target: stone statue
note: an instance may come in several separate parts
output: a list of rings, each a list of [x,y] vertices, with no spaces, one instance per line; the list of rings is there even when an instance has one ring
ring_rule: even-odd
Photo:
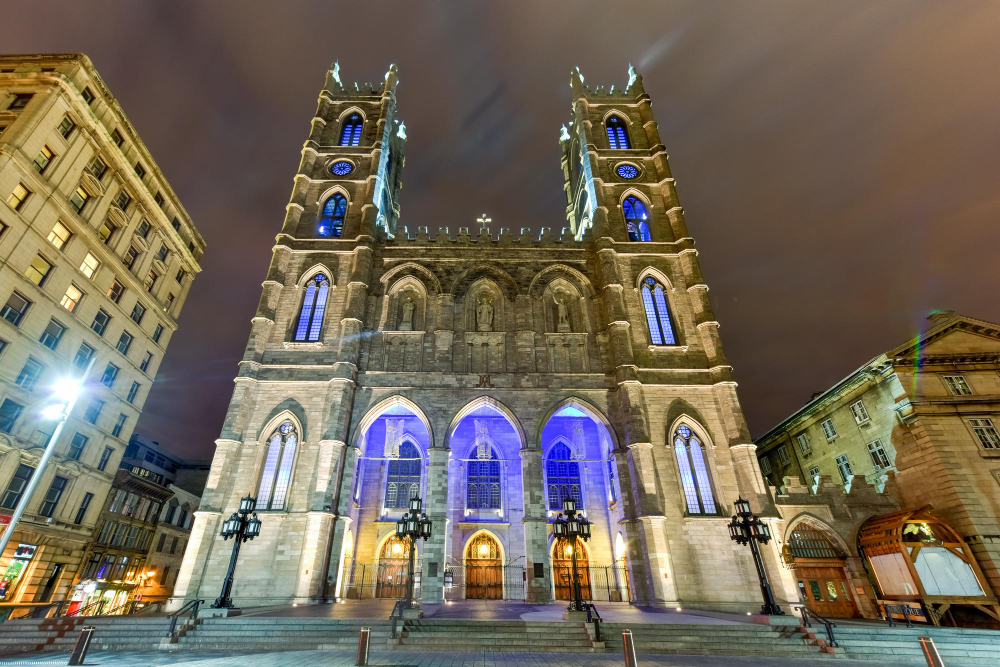
[[[557,310],[557,332],[567,332],[571,331],[568,313],[568,309],[565,303],[565,295],[561,292],[557,292],[553,297]]]
[[[487,296],[481,296],[477,302],[476,317],[477,331],[482,332],[487,332],[492,331],[493,318],[494,312],[491,304],[492,298]]]
[[[413,317],[415,306],[411,297],[408,294],[402,306],[402,317],[399,326],[399,330],[408,331],[413,330]]]

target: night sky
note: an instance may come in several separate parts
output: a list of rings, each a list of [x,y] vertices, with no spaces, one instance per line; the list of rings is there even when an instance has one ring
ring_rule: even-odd
[[[403,180],[401,225],[472,226],[483,211],[504,227],[566,225],[557,136],[570,111],[569,71],[578,64],[590,85],[625,85],[629,61],[643,75],[712,296],[751,431],[756,436],[869,359],[917,333],[935,307],[1000,322],[1000,232],[1000,2],[985,2],[569,2],[173,2],[8,2],[0,29],[2,52],[84,52],[91,57],[208,242],[207,252],[139,425],[139,431],[186,457],[211,458],[232,389],[232,385],[326,69],[338,58],[345,82],[381,81],[390,62],[400,67],[399,107],[409,135]]]

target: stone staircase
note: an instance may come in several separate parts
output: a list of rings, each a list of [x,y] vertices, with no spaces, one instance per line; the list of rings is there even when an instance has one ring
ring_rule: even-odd
[[[669,654],[770,657],[804,657],[831,658],[844,655],[842,651],[836,651],[826,646],[825,640],[816,636],[812,629],[807,630],[793,625],[778,626],[743,624],[659,624],[601,623],[601,634],[608,652],[623,653],[623,630],[631,630],[636,654]]]
[[[169,621],[164,615],[156,616],[64,617],[45,619],[20,619],[8,620],[0,624],[0,655],[37,651],[57,651],[70,652],[78,638],[84,625],[96,627],[89,650],[154,650],[158,648],[161,640],[167,636],[169,629]]]
[[[506,620],[502,621],[452,620],[429,620],[406,621],[399,643],[402,647],[419,650],[488,651],[523,652],[587,652],[602,651],[602,645],[596,645],[583,622],[554,622]]]
[[[846,658],[926,665],[918,638],[924,635],[932,638],[947,667],[1000,665],[1000,631],[984,629],[931,627],[925,626],[911,628],[899,627],[892,628],[883,625],[839,624],[834,631],[840,648]]]
[[[385,648],[391,633],[391,623],[385,619],[348,619],[290,618],[255,616],[238,616],[226,618],[203,618],[196,627],[185,632],[172,647],[181,650],[189,649],[246,651],[351,649],[357,646],[361,627],[371,628],[370,647]]]

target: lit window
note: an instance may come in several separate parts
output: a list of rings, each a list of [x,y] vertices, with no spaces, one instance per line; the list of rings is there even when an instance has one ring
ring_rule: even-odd
[[[651,277],[646,277],[640,289],[644,309],[652,343],[656,345],[676,345],[676,339],[673,328],[663,286]]]
[[[717,514],[717,509],[713,494],[703,445],[687,425],[680,425],[674,435],[674,453],[680,471],[681,483],[689,514]]]
[[[627,149],[631,148],[628,134],[626,121],[620,116],[616,115],[611,115],[606,122],[606,130],[609,141],[609,148],[614,149]]]
[[[72,208],[79,214],[81,213],[91,196],[79,185],[74,191],[69,200]]]
[[[953,376],[943,376],[943,379],[950,393],[957,396],[964,395],[970,395],[973,393],[970,387],[962,375],[957,375]]]
[[[859,424],[867,423],[870,419],[864,404],[862,400],[859,400],[849,406],[856,421]]]
[[[628,180],[634,180],[639,174],[638,168],[630,164],[622,164],[617,166],[615,171],[620,178]]]
[[[352,172],[355,166],[350,162],[343,159],[332,164],[330,168],[331,173],[336,176],[346,176]]]
[[[78,269],[89,278],[93,278],[100,265],[100,261],[89,252]]]
[[[811,444],[808,437],[807,433],[801,433],[796,436],[796,441],[798,445],[800,451],[804,456],[808,456],[811,452]]]
[[[976,418],[969,419],[969,423],[983,448],[993,450],[1000,449],[1000,437],[991,420],[987,418]]]
[[[837,432],[832,420],[832,418],[828,418],[821,422],[821,427],[828,441],[837,437]]]
[[[477,454],[477,448],[473,448],[470,454],[470,459],[467,463],[467,509],[501,509],[500,478],[500,463],[495,450],[490,446],[490,459],[471,458]]]
[[[60,222],[56,222],[47,238],[50,243],[58,250],[62,250],[71,238],[72,234],[68,228]]]
[[[360,141],[363,125],[363,121],[359,113],[353,113],[347,118],[343,122],[339,145],[344,146],[358,146]]]
[[[406,441],[399,446],[399,458],[389,460],[385,501],[384,507],[392,509],[407,509],[410,498],[420,497],[421,467],[421,461],[419,452],[413,443]]]
[[[70,312],[74,312],[83,296],[83,292],[78,287],[71,283],[67,288],[65,293],[60,301],[60,305]]]
[[[44,174],[54,157],[54,154],[48,146],[43,146],[33,162],[35,170],[40,174]]]
[[[836,461],[838,469],[843,481],[846,482],[852,478],[854,474],[852,467],[847,455],[844,454],[836,457]]]
[[[324,273],[318,273],[307,284],[293,341],[319,341],[320,334],[329,288],[329,283]]]
[[[651,241],[651,236],[647,220],[648,216],[645,206],[641,200],[634,196],[627,196],[623,202],[623,212],[630,241]]]
[[[31,191],[27,189],[24,185],[19,183],[19,184],[15,186],[6,201],[15,211],[19,211],[23,206],[31,194]]]
[[[890,467],[891,464],[885,452],[880,439],[876,439],[876,440],[867,444],[867,447],[873,463],[876,469],[882,469]]]
[[[108,220],[105,220],[98,229],[98,233],[104,244],[108,244],[118,227]]]
[[[323,209],[323,214],[317,226],[317,232],[320,236],[327,237],[340,237],[342,232],[343,223],[346,215],[347,201],[345,197],[340,193],[336,193],[327,199]]]
[[[270,510],[280,510],[284,509],[295,457],[295,452],[297,444],[297,434],[293,424],[289,422],[284,422],[272,433],[268,441],[268,447],[257,495],[259,509]]]
[[[116,279],[114,279],[106,295],[114,302],[119,303],[125,291],[125,286]]]
[[[546,477],[548,505],[550,510],[560,510],[565,499],[573,499],[581,511],[584,507],[579,462],[572,460],[571,452],[568,446],[560,442],[551,448],[546,460]]]
[[[36,256],[26,269],[24,274],[26,278],[35,284],[41,286],[48,276],[52,268],[52,264],[40,256]]]

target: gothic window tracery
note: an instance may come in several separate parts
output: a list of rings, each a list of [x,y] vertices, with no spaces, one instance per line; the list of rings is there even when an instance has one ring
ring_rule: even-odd
[[[353,113],[343,121],[339,145],[342,146],[359,146],[363,125],[363,121],[359,113]]]
[[[688,426],[683,424],[678,427],[673,436],[674,452],[680,473],[681,483],[688,514],[714,515],[718,513],[713,493],[705,455],[704,446]]]
[[[317,273],[307,283],[293,340],[299,342],[314,342],[319,340],[330,284],[325,273]]]
[[[324,205],[322,215],[317,226],[317,235],[324,237],[331,237],[338,238],[341,236],[344,220],[346,216],[347,200],[343,194],[339,193],[335,193],[326,200]]]
[[[676,345],[677,343],[663,286],[650,275],[643,279],[640,291],[651,340],[654,345]]]
[[[268,448],[257,493],[257,509],[262,510],[284,510],[295,457],[298,436],[294,425],[289,421],[285,421],[277,427],[268,439]]]
[[[548,455],[546,464],[547,492],[549,510],[561,510],[563,501],[568,498],[572,498],[576,503],[578,509],[584,509],[579,463],[572,460],[571,450],[565,443],[559,443],[552,447]]]
[[[467,509],[492,510],[501,508],[500,479],[500,463],[496,451],[493,447],[489,447],[489,458],[477,459],[477,448],[473,447],[469,455],[470,459],[467,463]]]
[[[606,130],[609,141],[609,147],[612,149],[627,149],[631,148],[626,122],[620,115],[611,115],[606,122]]]
[[[399,457],[389,461],[388,470],[386,492],[384,507],[393,509],[402,508],[407,508],[409,499],[420,496],[421,468],[421,461],[419,452],[413,442],[405,441],[399,448]]]
[[[648,214],[644,203],[637,197],[630,195],[624,199],[622,204],[625,221],[630,241],[651,241],[651,236],[647,220]]]

